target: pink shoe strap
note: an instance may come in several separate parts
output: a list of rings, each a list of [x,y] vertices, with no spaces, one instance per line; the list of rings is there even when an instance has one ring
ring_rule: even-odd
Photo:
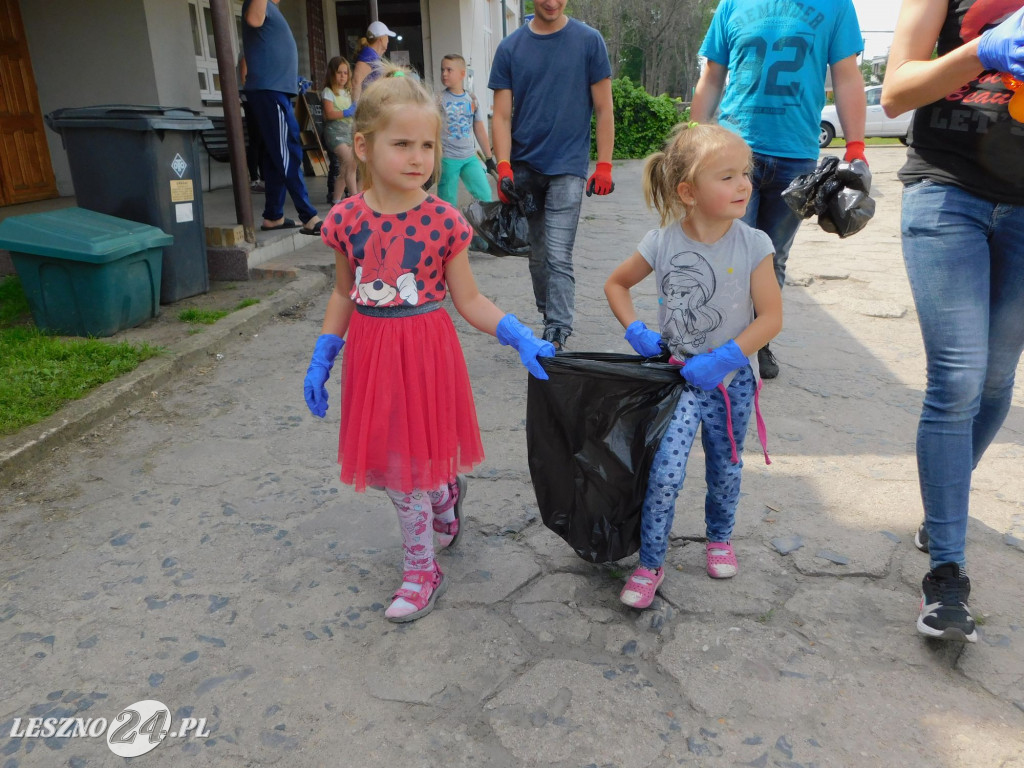
[[[658,569],[652,571],[640,565],[630,576],[623,588],[623,592],[628,591],[634,591],[644,596],[645,600],[653,599],[654,594],[663,576],[663,569]]]
[[[731,411],[731,401],[724,383],[720,382],[717,387],[722,393],[726,409],[726,427],[731,449],[731,460],[733,464],[738,464],[739,460],[736,442],[733,432],[733,427]]]
[[[709,564],[722,564],[737,565],[738,562],[732,546],[730,542],[707,542],[706,549],[707,559]]]
[[[445,503],[443,508],[433,510],[433,514],[437,517],[446,513],[455,506],[459,499],[458,480],[448,483],[449,494],[449,498]],[[434,530],[440,532],[441,532],[435,525]]]
[[[661,569],[656,569],[653,571],[642,566],[638,566],[631,575],[628,581],[631,582],[635,581],[646,580],[651,583],[657,580],[659,576],[658,571]]]
[[[450,522],[446,523],[435,517],[432,522],[432,527],[435,532],[445,535],[454,536],[458,534],[459,528],[459,519],[457,518]]]
[[[755,391],[754,398],[755,414],[758,436],[761,443],[766,465],[771,465],[771,461],[768,454],[766,442],[766,426],[759,405],[759,397],[763,381],[759,379]]]
[[[429,601],[431,596],[443,577],[443,574],[435,561],[434,570],[409,570],[404,572],[402,577],[403,583],[421,584],[424,588],[418,591],[413,590],[402,587],[395,591],[393,599],[405,599],[419,610],[423,609]]]

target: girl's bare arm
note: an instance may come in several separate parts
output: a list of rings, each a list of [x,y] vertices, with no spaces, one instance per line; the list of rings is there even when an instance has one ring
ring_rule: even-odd
[[[336,251],[336,281],[334,289],[329,298],[320,334],[333,334],[343,338],[346,334],[354,307],[354,303],[349,296],[354,280],[347,257]]]
[[[468,250],[464,250],[448,261],[445,267],[445,279],[454,304],[459,313],[474,327],[493,336],[498,323],[506,313],[499,308],[479,291],[469,263]]]
[[[638,251],[636,252],[615,269],[605,283],[604,291],[612,312],[625,329],[638,318],[629,290],[649,275],[653,270],[651,266]]]
[[[769,254],[760,262],[751,275],[751,295],[756,316],[753,322],[733,339],[747,357],[754,353],[778,335],[782,328],[783,313],[781,291],[774,271],[773,254]]]

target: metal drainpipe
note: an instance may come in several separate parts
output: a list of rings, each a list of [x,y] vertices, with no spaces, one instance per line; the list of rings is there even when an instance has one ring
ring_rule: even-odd
[[[231,16],[226,0],[210,0],[210,6],[221,85],[222,100],[229,151],[231,173],[237,222],[242,225],[246,241],[252,243],[256,242],[252,209],[251,193],[248,182],[246,157],[236,67],[232,53],[230,40]]]

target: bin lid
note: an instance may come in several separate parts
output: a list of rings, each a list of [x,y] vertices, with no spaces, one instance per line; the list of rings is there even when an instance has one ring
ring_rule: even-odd
[[[0,246],[10,251],[65,259],[94,264],[105,264],[148,249],[172,245],[174,238],[156,227],[76,207],[69,207],[62,210],[11,217],[0,221]]]
[[[112,128],[122,130],[146,131],[155,130],[188,130],[199,131],[213,128],[213,123],[203,113],[184,107],[168,107],[149,105],[99,105],[86,107],[57,109],[45,116],[46,124],[58,133],[65,128]]]

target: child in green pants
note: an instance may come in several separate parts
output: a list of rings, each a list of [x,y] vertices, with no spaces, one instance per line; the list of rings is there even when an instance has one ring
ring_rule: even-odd
[[[460,179],[473,197],[483,202],[491,202],[493,198],[486,172],[495,170],[495,163],[491,151],[485,116],[480,113],[478,99],[464,88],[466,69],[465,59],[459,54],[448,54],[442,58],[441,79],[445,89],[438,98],[444,118],[442,129],[442,167],[438,187],[438,197],[457,207],[458,184]],[[470,247],[476,250],[487,250],[486,241],[475,235]],[[487,165],[481,165],[476,153],[477,140],[485,155]]]

